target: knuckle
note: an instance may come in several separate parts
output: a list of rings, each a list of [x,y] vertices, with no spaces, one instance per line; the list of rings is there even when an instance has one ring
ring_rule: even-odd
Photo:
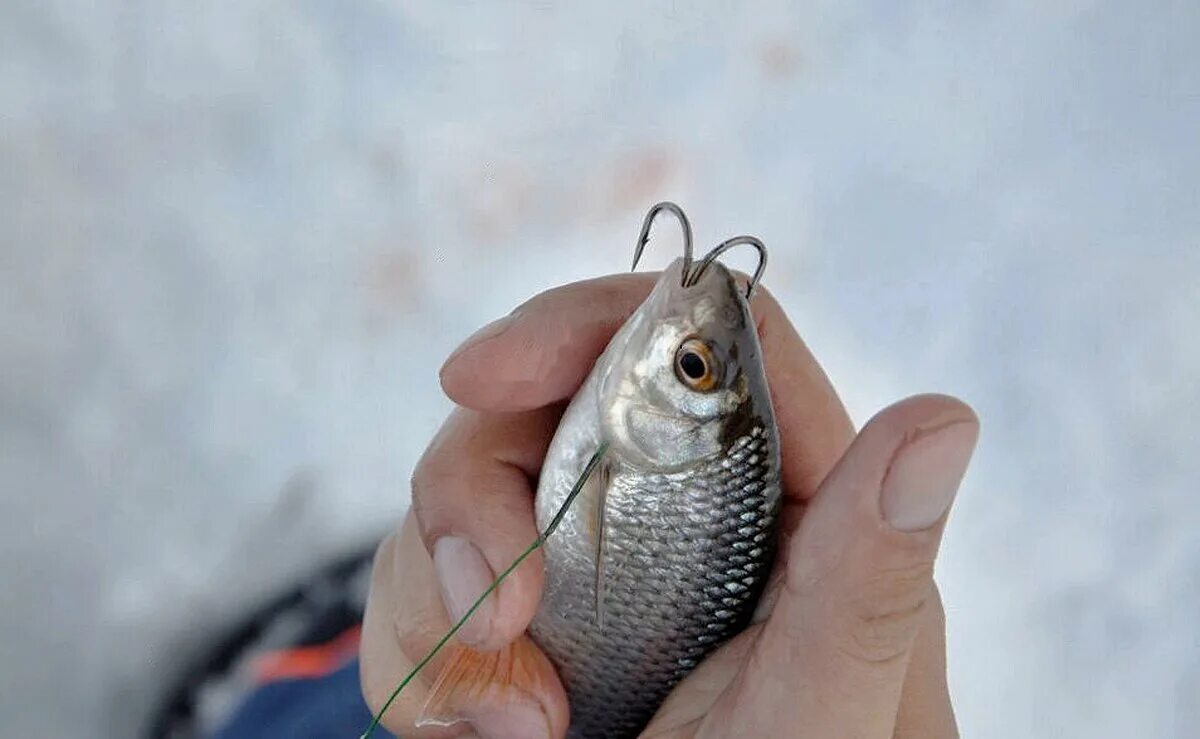
[[[892,662],[901,659],[908,650],[917,631],[921,614],[932,594],[932,560],[923,560],[881,570],[860,585],[844,603],[844,629],[838,641],[839,649],[857,661],[875,664]]]
[[[427,459],[428,455],[424,455],[416,465],[410,478],[411,508],[420,520],[427,510],[433,497],[431,493],[433,488],[432,480],[433,476]]]
[[[450,502],[445,495],[439,494],[439,489],[444,488],[446,483],[446,473],[435,460],[431,460],[431,454],[427,453],[416,466],[410,479],[411,501],[411,512],[415,516],[418,528],[423,538],[431,536],[446,525],[453,516],[452,510],[448,508]]]
[[[451,416],[443,426],[417,462],[410,477],[410,487],[413,508],[419,514],[430,509],[440,497],[436,491],[446,486],[448,480],[454,479],[461,466],[458,454],[453,451],[462,444],[453,440],[458,436],[456,429],[457,417]]]

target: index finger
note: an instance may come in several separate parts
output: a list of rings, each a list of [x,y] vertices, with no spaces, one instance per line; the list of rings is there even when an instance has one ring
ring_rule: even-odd
[[[443,389],[455,403],[481,411],[510,411],[531,409],[560,401],[573,395],[614,333],[645,299],[659,276],[652,272],[608,276],[566,285],[539,294],[503,318],[478,331],[449,357],[440,372]],[[772,295],[760,285],[751,304],[762,347],[764,363],[783,446],[782,472],[785,491],[802,499],[809,498],[853,438],[853,426],[830,381]]]

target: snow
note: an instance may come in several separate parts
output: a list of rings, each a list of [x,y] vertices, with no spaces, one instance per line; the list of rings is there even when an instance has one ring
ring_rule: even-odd
[[[180,662],[247,607],[325,558],[377,536],[402,515],[411,465],[449,407],[435,380],[441,358],[473,329],[548,286],[625,268],[645,208],[669,197],[689,210],[700,246],[743,231],[761,236],[772,251],[766,281],[781,298],[860,422],[894,399],[923,390],[957,393],[977,406],[985,431],[946,540],[938,572],[948,609],[952,684],[964,736],[1188,736],[1200,722],[1200,523],[1198,438],[1200,267],[1200,6],[1186,1],[1137,4],[1081,0],[976,4],[704,3],[507,4],[398,2],[127,3],[118,9],[76,0],[17,0],[0,7],[0,682],[0,735],[129,737]],[[663,265],[673,252],[661,244],[645,261]]]

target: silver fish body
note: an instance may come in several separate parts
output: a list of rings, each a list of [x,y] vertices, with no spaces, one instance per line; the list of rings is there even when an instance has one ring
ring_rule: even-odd
[[[571,714],[568,736],[577,739],[635,737],[644,727],[672,688],[711,651],[748,624],[773,562],[775,524],[780,500],[778,435],[762,364],[756,329],[741,288],[724,266],[714,262],[688,287],[678,260],[664,274],[646,301],[616,334],[567,409],[545,459],[535,504],[539,526],[544,527],[559,509],[594,451],[605,441],[609,450],[544,548],[547,584],[529,633],[556,666],[568,692]],[[692,348],[712,373],[701,381],[690,376],[700,372]]]

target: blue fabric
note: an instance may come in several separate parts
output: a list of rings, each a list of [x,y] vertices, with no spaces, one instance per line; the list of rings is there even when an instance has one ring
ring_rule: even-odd
[[[335,672],[318,679],[291,680],[269,683],[250,694],[224,727],[213,735],[214,739],[357,739],[370,722],[371,715],[361,695],[359,683],[359,666],[357,658]],[[381,739],[394,739],[393,735],[381,727],[372,735]]]

